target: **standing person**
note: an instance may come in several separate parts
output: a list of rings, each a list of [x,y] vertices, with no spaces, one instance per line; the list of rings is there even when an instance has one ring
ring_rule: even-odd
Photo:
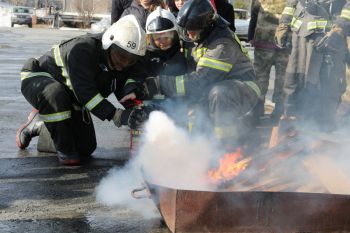
[[[113,121],[116,126],[127,125],[134,128],[138,126],[149,117],[147,110],[137,109],[130,109],[124,110],[116,108],[105,98],[114,91],[118,99],[122,98],[121,94],[128,74],[129,68],[145,55],[146,47],[145,33],[142,29],[134,16],[125,16],[113,25],[104,33],[93,35],[89,34],[70,39],[55,46],[49,51],[38,59],[31,58],[25,64],[21,72],[21,91],[26,99],[36,110],[29,115],[28,122],[21,126],[17,133],[16,139],[17,145],[20,149],[25,149],[29,144],[32,138],[39,135],[46,127],[53,141],[57,154],[59,162],[64,165],[77,165],[83,157],[91,155],[96,147],[96,140],[94,128],[90,112],[100,119]]]
[[[111,19],[111,24],[112,24],[119,20],[119,19],[122,15],[125,9],[127,9],[131,4],[133,0],[113,0],[112,2]]]
[[[283,111],[283,89],[285,72],[289,57],[290,49],[286,47],[278,47],[275,42],[274,36],[285,5],[285,0],[255,0],[252,4],[250,25],[249,23],[248,39],[254,47],[254,64],[259,86],[261,90],[263,98],[265,99],[269,84],[271,69],[273,65],[275,68],[275,79],[272,100],[275,104],[275,108],[270,117],[275,120],[279,119]],[[264,111],[262,108],[260,111]]]
[[[258,102],[260,95],[260,91],[258,87],[255,83],[255,76],[253,67],[243,47],[235,35],[228,27],[226,23],[219,17],[209,0],[188,0],[181,9],[177,17],[177,21],[182,39],[196,43],[191,53],[194,60],[195,71],[182,75],[162,75],[146,79],[146,91],[151,95],[161,92],[160,93],[170,97],[183,96],[195,105],[194,109],[196,113],[193,128],[194,131],[197,127],[207,129],[213,134],[226,149],[238,142],[241,143],[250,143],[247,141],[242,141],[243,137],[254,125],[252,121],[247,121]],[[204,121],[198,122],[200,111],[204,112]]]
[[[285,102],[285,116],[286,122],[293,122],[298,118],[304,121],[315,123],[322,131],[332,131],[335,127],[335,114],[345,87],[344,76],[345,78],[345,56],[347,49],[346,38],[350,33],[350,2],[342,0],[327,1],[323,0],[309,1],[289,0],[285,8],[279,25],[276,31],[276,39],[280,47],[285,46],[288,31],[292,30],[292,49],[286,72],[286,78],[284,86],[284,90],[286,95]]]
[[[138,20],[143,29],[145,29],[146,21],[149,14],[156,9],[157,6],[162,6],[160,7],[165,8],[165,4],[164,4],[163,0],[133,0],[133,1],[130,7],[126,9],[125,10],[122,15],[122,16],[129,15],[134,15]]]

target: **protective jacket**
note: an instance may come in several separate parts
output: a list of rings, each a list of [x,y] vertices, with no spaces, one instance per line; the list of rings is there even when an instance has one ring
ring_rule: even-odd
[[[314,33],[323,33],[331,28],[335,24],[341,27],[344,31],[346,35],[350,35],[350,2],[343,0],[314,0],[310,1],[302,0],[288,0],[285,8],[284,8],[280,22],[291,26],[291,30],[297,33],[298,35],[306,37]]]
[[[161,92],[167,96],[198,96],[199,93],[203,94],[210,86],[210,85],[224,80],[233,79],[244,81],[260,96],[260,91],[255,82],[255,77],[253,68],[247,52],[241,44],[235,34],[230,31],[225,23],[220,21],[217,25],[215,25],[211,33],[203,41],[199,43],[193,48],[191,53],[196,70],[188,74],[176,76],[165,76],[160,77]]]
[[[350,3],[343,0],[313,0],[309,1],[301,0],[289,0],[283,12],[280,23],[290,26],[292,33],[292,49],[288,64],[286,71],[286,78],[284,86],[285,100],[285,115],[290,116],[297,115],[306,120],[313,120],[319,125],[321,129],[328,130],[334,129],[335,119],[335,113],[340,101],[340,97],[344,90],[345,64],[346,42],[345,37],[337,42],[339,48],[344,48],[335,53],[331,51],[318,51],[317,46],[319,42],[334,25],[340,27],[345,35],[349,36],[350,18]]]
[[[58,45],[54,45],[53,48],[37,60],[34,65],[24,67],[21,73],[21,77],[22,81],[37,76],[44,76],[55,79],[66,87],[68,91],[76,102],[76,104],[89,111],[102,120],[108,119],[109,121],[113,116],[116,108],[105,98],[113,92],[116,93],[117,98],[122,98],[122,92],[126,79],[127,72],[110,71],[107,62],[107,53],[102,48],[101,40],[102,34],[95,35],[86,35],[77,37],[63,42]]]

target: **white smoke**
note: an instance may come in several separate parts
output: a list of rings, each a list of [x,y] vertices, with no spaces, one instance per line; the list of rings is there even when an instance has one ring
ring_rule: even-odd
[[[146,199],[136,200],[131,195],[132,190],[140,187],[146,176],[148,181],[154,182],[159,185],[178,189],[203,190],[213,189],[212,184],[208,183],[207,174],[210,162],[217,153],[209,140],[199,137],[190,137],[187,131],[175,126],[174,122],[167,117],[163,112],[151,112],[150,118],[145,127],[145,131],[136,157],[131,159],[126,166],[120,169],[115,168],[110,171],[107,177],[103,178],[97,188],[97,201],[110,206],[114,206],[123,205],[135,210],[147,217],[154,217],[154,214],[151,201]]]

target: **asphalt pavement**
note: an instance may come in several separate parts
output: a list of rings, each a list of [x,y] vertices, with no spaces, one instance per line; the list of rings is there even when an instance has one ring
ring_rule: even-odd
[[[98,184],[111,168],[122,168],[128,157],[129,133],[127,128],[116,129],[112,122],[103,122],[94,117],[98,146],[93,155],[93,159],[82,166],[74,167],[65,167],[59,166],[55,154],[38,153],[36,149],[37,139],[33,140],[27,150],[19,150],[16,146],[15,139],[16,129],[24,122],[31,108],[20,92],[20,70],[26,59],[33,57],[38,57],[50,49],[52,45],[66,39],[85,33],[87,31],[75,30],[63,30],[19,27],[13,28],[0,28],[0,232],[125,232],[170,232],[160,224],[160,216],[149,219],[132,210],[122,206],[107,207],[97,202],[95,189]],[[110,98],[112,102],[116,103],[116,99]]]

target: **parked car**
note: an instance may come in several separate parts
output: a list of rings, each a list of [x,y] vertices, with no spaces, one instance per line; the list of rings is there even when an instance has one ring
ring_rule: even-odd
[[[32,26],[32,22],[33,8],[21,6],[15,6],[12,8],[11,15],[11,27],[15,26],[14,25],[14,24],[18,24],[22,25],[24,24],[31,28]]]
[[[250,14],[248,10],[242,9],[234,9],[235,16],[235,20],[236,34],[239,38],[239,39],[243,41],[247,41],[248,35],[248,31],[250,19]]]

